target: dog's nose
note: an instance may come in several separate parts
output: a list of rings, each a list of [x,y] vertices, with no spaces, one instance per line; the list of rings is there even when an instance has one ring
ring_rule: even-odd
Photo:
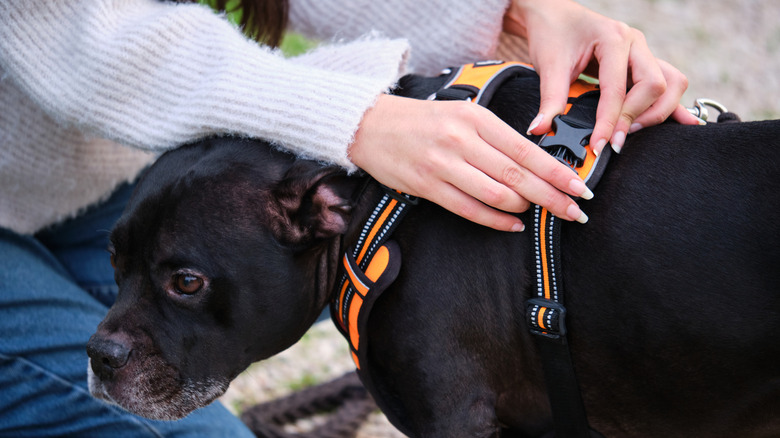
[[[107,379],[111,378],[116,370],[122,367],[127,363],[131,350],[131,348],[120,342],[107,338],[101,337],[96,334],[91,337],[87,344],[87,351],[93,372],[102,379]]]

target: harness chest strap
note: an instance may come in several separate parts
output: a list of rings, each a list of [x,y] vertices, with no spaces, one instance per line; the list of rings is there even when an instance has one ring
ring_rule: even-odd
[[[385,188],[385,193],[364,225],[357,242],[346,251],[342,259],[342,276],[337,285],[336,299],[331,302],[331,315],[336,325],[349,342],[352,357],[357,369],[361,370],[361,359],[366,350],[365,340],[361,342],[361,337],[373,304],[379,296],[396,278],[400,270],[401,254],[397,244],[388,239],[410,207],[417,203],[416,198],[390,189]]]
[[[401,254],[396,243],[388,239],[410,206],[417,202],[415,198],[385,187],[386,192],[365,224],[357,242],[346,251],[342,260],[342,274],[336,288],[336,299],[331,302],[331,315],[336,325],[349,342],[352,358],[360,372],[367,349],[366,338],[362,336],[371,308],[378,297],[396,278],[400,269]],[[518,75],[536,74],[530,65],[519,63],[483,62],[463,66],[443,72],[450,76],[445,86],[428,98],[436,100],[467,100],[486,106],[496,89],[509,78]]]
[[[534,254],[536,279],[535,296],[526,302],[526,319],[529,329],[535,338],[541,357],[553,418],[553,425],[556,437],[590,438],[603,436],[589,427],[567,339],[563,277],[561,271],[561,256],[560,241],[562,221],[543,207],[534,205]],[[549,133],[538,143],[560,161],[572,168],[585,182],[590,189],[594,189],[604,171],[611,152],[607,146],[599,157],[595,155],[588,141],[594,125],[598,96],[597,88],[591,84],[576,81],[570,92],[570,102],[565,113],[554,118],[554,133]],[[580,114],[586,110],[589,114]]]
[[[388,238],[417,198],[386,188],[386,192],[365,224],[357,242],[346,251],[342,260],[343,273],[336,287],[336,297],[331,303],[331,317],[349,342],[352,356],[364,385],[374,393],[370,375],[360,366],[365,363],[367,344],[364,333],[370,311],[377,298],[396,278],[400,269],[400,248]],[[551,379],[554,386],[563,385],[573,389],[575,397],[567,390],[563,394],[550,391],[557,436],[587,436],[588,428],[565,337],[565,310],[562,299],[560,273],[556,263],[560,221],[545,209],[535,206],[535,246],[537,266],[537,296],[528,301],[526,315],[531,332],[564,347],[563,349],[540,342],[540,351],[555,362],[552,367],[544,365],[549,389]],[[592,113],[595,118],[595,103],[598,99],[598,86],[577,80],[572,86],[565,114],[554,119],[554,131],[545,135],[539,144],[559,160],[573,168],[592,190],[602,173],[609,155],[609,147],[598,158],[587,145],[592,124],[587,115]],[[445,71],[450,77],[445,87],[433,94],[429,99],[444,100],[467,100],[486,106],[500,85],[513,76],[535,74],[532,66],[521,63],[498,62],[482,62],[462,66],[454,70]],[[557,358],[563,354],[569,361],[561,363]],[[589,100],[593,109],[582,110]],[[575,417],[574,422],[568,419],[560,420],[560,416]]]
[[[535,296],[527,301],[526,318],[529,329],[535,336],[540,352],[553,415],[553,423],[556,437],[601,437],[599,433],[589,427],[566,336],[566,312],[560,263],[560,241],[561,221],[545,208],[535,205],[534,210],[534,252],[536,279]],[[607,148],[597,157],[589,143],[594,124],[599,95],[598,86],[583,80],[577,80],[570,87],[569,98],[563,114],[556,117],[553,122],[553,131],[548,133],[540,140],[539,145],[557,159],[574,170],[592,191],[604,172],[611,150]],[[502,82],[520,70],[534,70],[526,64],[494,62],[474,64],[460,67],[449,81],[446,87],[435,94],[437,99],[470,100],[486,106],[495,91]]]

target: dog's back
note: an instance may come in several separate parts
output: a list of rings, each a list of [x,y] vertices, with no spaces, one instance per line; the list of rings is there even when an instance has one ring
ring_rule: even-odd
[[[613,157],[594,199],[580,204],[591,219],[587,224],[566,223],[562,233],[562,256],[570,343],[591,426],[608,436],[769,436],[780,433],[780,368],[780,235],[780,198],[773,182],[780,180],[780,121],[690,127],[668,124],[644,130],[630,137],[623,154]],[[372,351],[376,380],[383,382],[382,395],[414,431],[450,430],[453,424],[479,435],[500,425],[513,426],[532,437],[552,428],[539,363],[524,322],[524,302],[533,286],[530,235],[506,235],[485,230],[427,204],[396,231],[406,261],[398,282],[377,305],[371,335],[381,347]],[[439,412],[434,425],[423,412]]]

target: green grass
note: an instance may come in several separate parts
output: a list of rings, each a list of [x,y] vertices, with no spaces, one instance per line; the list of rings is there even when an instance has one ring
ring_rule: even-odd
[[[299,34],[293,33],[286,33],[280,45],[280,48],[286,57],[295,56],[303,53],[317,46],[317,41],[306,38]],[[226,5],[226,15],[229,21],[239,26],[242,14],[242,11],[238,5],[238,0],[229,0]],[[199,0],[199,3],[207,5],[215,9],[216,0]]]
[[[293,56],[301,54],[317,46],[317,42],[313,40],[306,38],[299,34],[293,33],[286,33],[279,47],[286,56]]]

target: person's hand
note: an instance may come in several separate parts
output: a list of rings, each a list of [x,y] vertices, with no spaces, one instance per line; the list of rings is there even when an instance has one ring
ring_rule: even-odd
[[[585,222],[587,218],[574,201],[564,193],[589,199],[592,195],[583,182],[575,173],[518,133],[488,110],[470,102],[418,100],[390,95],[381,95],[374,107],[366,112],[349,151],[351,161],[385,185],[409,194],[427,199],[471,221],[503,231],[521,231],[525,227],[520,220],[507,212],[523,212],[529,207],[529,201],[541,205],[560,218]]]
[[[570,0],[512,0],[504,18],[504,31],[524,38],[528,40],[530,60],[540,75],[542,95],[539,114],[529,128],[529,132],[539,135],[550,130],[552,118],[564,111],[570,84],[583,72],[599,78],[601,96],[597,113],[597,121],[590,142],[599,153],[608,141],[618,153],[623,145],[627,134],[662,122],[670,116],[682,124],[699,124],[699,120],[678,103],[687,86],[687,78],[671,65],[653,56],[641,32],[622,23],[596,13]]]

